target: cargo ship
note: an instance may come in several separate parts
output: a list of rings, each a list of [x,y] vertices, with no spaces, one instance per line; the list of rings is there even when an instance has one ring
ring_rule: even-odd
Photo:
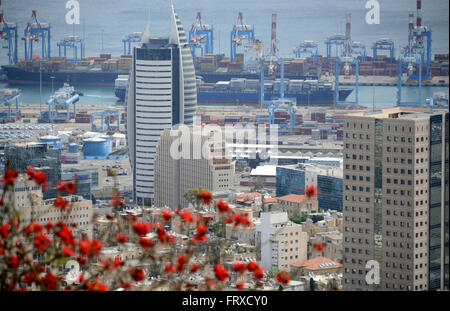
[[[229,81],[219,81],[215,83],[206,83],[197,76],[197,102],[200,104],[211,104],[234,105],[244,104],[257,105],[260,101],[260,81],[256,79],[233,78]],[[316,79],[297,80],[295,79],[285,79],[285,97],[296,101],[297,106],[329,106],[333,105],[334,99],[334,92],[332,83]],[[264,82],[264,100],[269,101],[280,97],[280,79],[268,80]],[[116,79],[115,93],[118,98],[124,100],[127,86],[128,76],[123,76],[120,78]],[[339,101],[345,101],[352,92],[353,89],[343,88],[339,90]]]

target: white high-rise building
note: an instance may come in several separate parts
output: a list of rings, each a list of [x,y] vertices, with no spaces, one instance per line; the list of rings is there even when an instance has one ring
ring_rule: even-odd
[[[140,43],[133,51],[133,62],[130,72],[126,98],[127,106],[127,138],[130,160],[133,173],[133,190],[135,202],[139,205],[151,206],[154,202],[154,160],[158,141],[161,134],[165,129],[177,124],[192,124],[197,101],[195,71],[192,58],[185,33],[177,14],[171,5],[171,38],[156,38],[150,37],[150,21],[148,23]]]

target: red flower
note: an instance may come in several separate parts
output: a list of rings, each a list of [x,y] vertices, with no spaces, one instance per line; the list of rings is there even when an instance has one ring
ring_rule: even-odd
[[[129,289],[132,288],[132,284],[128,283],[126,283],[122,282],[121,284],[120,282],[118,286],[125,289]]]
[[[223,220],[224,223],[229,224],[234,222],[236,217],[235,218],[235,213],[231,215],[227,218]]]
[[[63,222],[61,222],[57,225],[62,228],[55,234],[60,237],[64,244],[69,245],[75,245],[75,239],[72,234],[72,232],[67,225]]]
[[[184,265],[188,263],[188,259],[183,255],[179,255],[178,259],[178,263],[176,267],[176,269],[178,272],[182,272],[184,269]]]
[[[59,208],[64,211],[66,211],[66,208],[71,205],[70,204],[67,200],[59,195],[58,194],[53,203],[54,206]]]
[[[193,222],[194,218],[194,215],[188,211],[187,210],[183,210],[180,215],[183,220],[189,222]]]
[[[28,273],[24,273],[24,283],[28,285],[30,285],[35,279],[35,274],[32,272]]]
[[[212,199],[212,195],[209,191],[205,190],[202,190],[197,196],[198,199],[203,201],[203,204],[208,204],[210,203]]]
[[[110,205],[115,207],[122,206],[124,205],[124,201],[123,199],[119,199],[117,195],[113,194],[111,197],[111,200]]]
[[[310,185],[305,189],[301,191],[306,195],[306,196],[308,200],[312,199],[312,198],[317,196],[317,186],[315,187],[314,185]]]
[[[17,256],[11,256],[8,261],[8,266],[11,268],[17,268],[19,264],[20,260],[21,259]]]
[[[140,244],[143,249],[146,249],[148,247],[153,247],[154,245],[154,243],[152,239],[151,238],[141,237],[140,240]]]
[[[51,243],[50,239],[45,235],[43,234],[39,234],[41,235],[36,236],[33,241],[34,246],[37,247],[39,252],[42,253],[48,248],[50,243]]]
[[[163,218],[165,222],[169,221],[172,217],[172,215],[169,211],[165,210],[164,210],[160,213],[162,213]]]
[[[233,271],[236,272],[240,273],[244,273],[246,269],[246,267],[244,263],[239,261],[240,262],[237,262],[233,263]]]
[[[253,261],[251,262],[247,265],[247,269],[250,271],[255,271],[259,268],[258,264],[255,264],[257,263]]]
[[[52,273],[48,273],[45,277],[41,278],[41,280],[47,290],[50,290],[55,289],[56,285],[57,278]]]
[[[323,245],[318,241],[317,241],[314,246],[314,249],[317,251],[323,251],[324,249]]]
[[[193,263],[191,267],[191,272],[193,273],[197,272],[199,268],[197,264],[195,263]]]
[[[44,227],[48,233],[54,226],[55,228],[55,225],[50,221],[48,221],[48,222]]]
[[[83,257],[79,256],[78,255],[77,260],[80,265],[84,265],[86,262],[86,261]]]
[[[290,280],[290,278],[286,271],[284,270],[277,274],[277,275],[274,279],[275,281],[284,285],[288,284]]]
[[[222,200],[219,200],[217,203],[217,208],[218,206],[219,213],[226,213],[230,211],[230,209],[227,203]]]
[[[10,228],[10,223],[6,223],[6,224],[2,226],[0,224],[0,234],[2,238],[6,239],[8,237],[8,233],[11,231]]]
[[[254,271],[253,276],[256,279],[261,279],[263,277],[264,273],[264,269],[261,267],[260,267]]]
[[[245,281],[241,281],[236,283],[236,288],[240,291],[242,290],[245,285]]]
[[[121,233],[117,233],[116,236],[116,240],[120,243],[122,244],[126,242],[128,238],[127,237],[127,236]]]
[[[71,246],[62,246],[61,251],[62,256],[65,257],[70,257],[75,256],[75,253],[73,251]]]
[[[133,224],[133,228],[136,234],[140,235],[138,236],[143,236],[149,233],[150,228],[150,224],[148,223],[143,224],[142,222],[138,222],[138,223]]]
[[[86,289],[92,291],[107,291],[108,289],[107,285],[99,283],[97,278],[95,281],[96,282],[88,281],[86,284]]]
[[[4,187],[6,188],[7,186],[11,184],[12,185],[14,181],[18,176],[18,172],[14,170],[10,169],[4,173],[3,178]]]
[[[83,238],[79,244],[79,248],[82,255],[90,257],[99,255],[100,251],[103,247],[103,246],[97,239],[90,241],[86,238]]]
[[[45,172],[44,174],[42,171],[37,172],[36,173],[30,165],[27,170],[28,178],[29,179],[33,179],[34,181],[37,185],[41,185],[45,192],[48,184],[46,177],[47,177]]]
[[[206,227],[203,225],[198,225],[197,228],[197,232],[194,236],[193,244],[199,244],[199,243],[207,241],[207,237],[206,235],[208,231]]]
[[[31,222],[24,230],[24,231],[28,237],[31,233],[40,233],[42,231],[42,227],[36,222]]]
[[[242,226],[246,227],[250,225],[250,222],[246,214],[237,214],[237,212],[234,216],[234,222],[235,220],[234,227],[240,226],[238,225],[244,225]]]
[[[61,191],[63,191],[69,194],[71,194],[75,192],[76,190],[76,180],[73,180],[69,182],[58,182],[58,184],[56,188],[56,190]]]
[[[169,274],[175,271],[175,267],[170,265],[170,264],[167,263],[165,266],[165,273],[168,274]]]
[[[130,273],[135,282],[139,282],[143,280],[144,276],[144,271],[145,270],[134,267],[131,267],[133,268],[130,268]]]
[[[214,270],[216,278],[220,281],[223,282],[230,277],[226,269],[219,263],[220,264],[215,265]]]

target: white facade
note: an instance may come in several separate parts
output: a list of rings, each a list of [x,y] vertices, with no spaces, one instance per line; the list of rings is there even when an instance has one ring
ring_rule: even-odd
[[[285,270],[289,271],[291,263],[307,260],[307,233],[302,231],[302,226],[289,221],[287,212],[270,212],[268,213],[261,213],[260,224],[256,226],[257,238],[260,242],[261,260],[262,267],[267,271],[274,269]]]
[[[172,5],[171,20],[172,35],[170,39],[158,38],[151,38],[149,23],[147,26],[139,46],[134,48],[133,59],[133,65],[130,71],[129,85],[126,96],[127,106],[127,138],[129,149],[131,167],[133,171],[134,197],[136,204],[150,206],[154,201],[154,167],[156,148],[161,133],[167,128],[179,123],[191,124],[195,113],[196,103],[196,96],[195,73],[192,59],[183,28]]]

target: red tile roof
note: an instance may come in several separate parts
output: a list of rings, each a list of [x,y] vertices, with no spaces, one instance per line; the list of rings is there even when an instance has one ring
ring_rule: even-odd
[[[281,201],[286,201],[296,203],[300,203],[302,202],[307,198],[303,195],[293,194],[289,194],[281,197],[276,198]]]

